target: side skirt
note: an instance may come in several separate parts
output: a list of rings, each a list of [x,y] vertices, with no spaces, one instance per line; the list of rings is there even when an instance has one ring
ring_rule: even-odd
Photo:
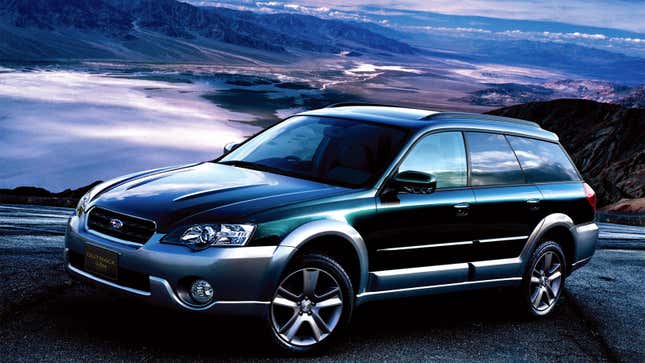
[[[503,259],[422,267],[371,272],[369,276],[368,288],[366,292],[357,295],[357,301],[361,303],[367,301],[403,297],[416,296],[439,293],[505,286],[513,286],[521,284],[523,265],[521,258]]]
[[[367,292],[357,295],[357,303],[360,304],[370,301],[427,295],[434,294],[454,292],[487,288],[511,286],[521,286],[522,277],[513,277],[511,278],[505,278],[475,281],[467,281],[456,283],[450,283],[446,284],[405,288],[391,290],[373,291]]]

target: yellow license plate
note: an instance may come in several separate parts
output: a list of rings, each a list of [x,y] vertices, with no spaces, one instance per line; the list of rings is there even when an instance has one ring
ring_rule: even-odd
[[[92,245],[85,245],[85,255],[84,264],[86,272],[111,280],[116,281],[118,277],[118,254]]]

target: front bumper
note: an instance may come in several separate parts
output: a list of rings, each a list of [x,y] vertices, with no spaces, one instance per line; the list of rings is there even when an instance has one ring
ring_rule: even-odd
[[[277,246],[212,248],[195,252],[186,247],[159,243],[163,234],[155,234],[146,244],[138,246],[122,243],[109,237],[94,233],[85,228],[83,217],[74,216],[70,219],[65,238],[65,267],[72,276],[110,288],[152,304],[183,310],[223,314],[261,315],[266,313],[272,295],[286,262],[293,251],[293,247]],[[85,271],[81,260],[87,243],[113,252],[118,255],[119,271],[145,279],[147,283],[133,285],[120,281],[110,281]],[[186,282],[197,278],[204,279],[212,285],[214,292],[214,300],[205,306],[194,305],[183,299],[181,291],[185,288]]]

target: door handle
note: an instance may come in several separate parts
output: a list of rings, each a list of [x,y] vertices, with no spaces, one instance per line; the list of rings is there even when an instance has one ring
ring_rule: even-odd
[[[469,213],[470,208],[470,204],[468,203],[460,203],[453,206],[455,209],[456,216],[461,217],[467,216]]]
[[[540,209],[540,199],[530,199],[526,201],[526,202],[529,208],[529,210],[534,211],[536,211]]]

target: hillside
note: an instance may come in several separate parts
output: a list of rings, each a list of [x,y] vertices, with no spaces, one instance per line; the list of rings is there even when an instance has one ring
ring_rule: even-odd
[[[0,43],[0,59],[19,60],[107,59],[153,61],[207,61],[224,60],[228,63],[263,61],[289,61],[291,52],[305,52],[329,54],[351,51],[367,54],[413,54],[415,49],[406,44],[379,34],[353,23],[298,14],[263,14],[212,7],[199,7],[174,0],[0,0],[0,33],[3,39]]]
[[[627,108],[616,105],[576,99],[560,99],[546,102],[535,102],[498,109],[488,112],[491,114],[530,120],[538,123],[544,128],[558,134],[563,145],[571,155],[586,181],[595,189],[599,197],[599,206],[616,202],[624,198],[632,199],[645,197],[645,109]]]

